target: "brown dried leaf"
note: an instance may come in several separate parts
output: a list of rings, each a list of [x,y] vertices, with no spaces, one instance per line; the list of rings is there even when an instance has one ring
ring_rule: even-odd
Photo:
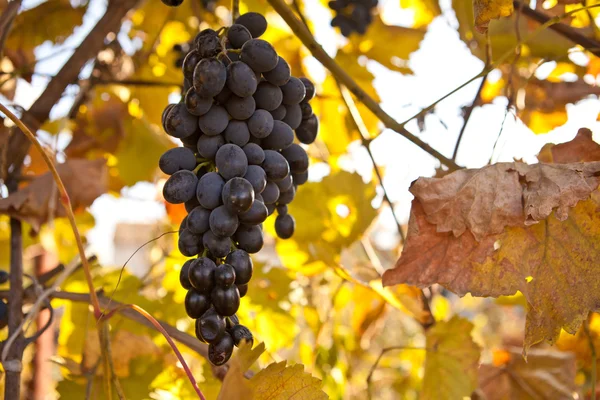
[[[490,365],[482,365],[479,370],[479,391],[484,394],[486,400],[508,400],[517,399],[521,400],[540,399],[573,399],[573,394],[576,390],[575,380],[576,368],[574,354],[545,349],[531,349],[526,361],[520,354],[519,348],[512,348],[507,351],[511,358],[507,364],[501,367]]]
[[[600,159],[600,145],[592,140],[592,131],[586,128],[582,128],[578,132],[576,137],[569,142],[558,144],[546,144],[540,151],[538,158],[539,162],[561,164],[565,163],[599,161]]]
[[[29,185],[6,198],[0,200],[0,213],[9,215],[27,222],[31,224],[34,231],[39,231],[41,225],[51,217],[62,217],[66,216],[65,210],[59,200],[59,194],[52,176],[49,172],[32,180]],[[97,197],[106,192],[108,179],[105,161],[101,159],[92,161],[77,159],[72,159],[56,167],[69,195],[73,209],[90,206]]]

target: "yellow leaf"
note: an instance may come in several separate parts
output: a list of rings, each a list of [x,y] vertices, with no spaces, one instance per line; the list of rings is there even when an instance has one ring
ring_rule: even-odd
[[[236,355],[231,361],[220,391],[217,400],[242,399],[250,400],[254,399],[253,387],[245,377],[244,374],[249,367],[255,362],[265,350],[265,346],[262,342],[253,349],[246,343],[242,343]]]
[[[437,0],[400,0],[400,6],[404,9],[411,9],[414,13],[414,17],[413,28],[419,28],[427,26],[436,17],[441,14],[441,10],[439,4]]]
[[[480,353],[480,348],[472,341],[471,332],[474,326],[468,321],[459,317],[454,317],[447,322],[439,322],[426,332],[426,341],[427,351],[424,370],[423,387],[420,399],[445,400],[443,399],[453,400],[469,397],[477,386],[477,375]]]
[[[303,364],[297,364],[293,366],[286,366],[286,361],[271,364],[250,379],[250,384],[254,392],[254,399],[259,400],[263,399],[276,400],[286,400],[292,398],[299,400],[307,400],[328,399],[327,395],[321,390],[321,381],[305,372]]]
[[[520,118],[534,133],[539,134],[547,133],[556,128],[563,125],[567,122],[568,118],[566,109],[549,112],[544,112],[535,110],[533,111],[525,110],[519,113]]]
[[[482,33],[486,32],[490,21],[493,19],[510,16],[513,11],[513,2],[510,0],[473,0],[473,6],[475,17],[475,28],[478,32]]]

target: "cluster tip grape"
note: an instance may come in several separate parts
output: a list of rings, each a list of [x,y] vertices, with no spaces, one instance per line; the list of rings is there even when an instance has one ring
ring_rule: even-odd
[[[331,0],[328,4],[331,9],[337,14],[332,20],[330,24],[334,27],[338,27],[344,36],[349,37],[352,33],[365,34],[373,19],[372,12],[377,5],[379,0]]]
[[[306,78],[292,77],[289,64],[277,54],[271,43],[258,38],[267,30],[267,20],[260,14],[251,12],[240,16],[229,28],[219,30],[205,29],[195,37],[181,65],[184,76],[184,94],[180,103],[167,105],[161,121],[167,134],[182,141],[183,146],[168,150],[160,158],[159,167],[169,177],[163,188],[164,199],[169,203],[186,205],[187,214],[180,225],[178,248],[184,256],[193,258],[185,262],[181,270],[180,283],[187,291],[185,306],[187,314],[194,319],[197,339],[209,344],[209,360],[217,366],[227,362],[235,347],[243,341],[253,342],[252,332],[240,323],[236,314],[242,297],[246,295],[254,266],[250,254],[260,251],[263,246],[263,222],[276,211],[275,230],[279,238],[288,239],[294,234],[295,220],[288,212],[288,206],[294,198],[298,187],[307,181],[309,158],[302,144],[311,144],[316,138],[319,122],[309,102],[315,96],[315,86]]]

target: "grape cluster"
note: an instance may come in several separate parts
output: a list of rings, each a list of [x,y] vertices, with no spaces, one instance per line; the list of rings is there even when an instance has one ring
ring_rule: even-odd
[[[377,6],[378,0],[331,0],[328,4],[331,9],[335,11],[336,15],[331,22],[332,27],[338,27],[343,35],[349,37],[354,31],[361,35],[365,33],[373,18],[372,14],[372,10]]]
[[[242,297],[246,294],[253,271],[253,264],[249,254],[258,252],[263,246],[262,222],[276,211],[275,232],[285,240],[294,234],[295,220],[288,212],[287,205],[294,199],[298,186],[307,182],[309,160],[306,151],[299,143],[310,144],[316,139],[319,123],[309,103],[315,94],[315,87],[308,79],[292,77],[289,65],[267,41],[258,39],[267,29],[267,20],[258,13],[246,13],[238,18],[231,27],[218,32],[207,28],[198,34],[182,64],[185,95],[180,103],[167,106],[162,119],[165,132],[183,142],[183,146],[169,150],[160,157],[159,168],[170,176],[163,188],[164,200],[176,204],[184,204],[188,213],[179,229],[179,250],[187,257],[199,256],[187,261],[181,270],[180,283],[188,291],[185,303],[187,314],[196,320],[196,337],[209,344],[209,360],[219,366],[228,360],[233,350],[242,340],[252,341],[252,333],[237,320],[236,314]]]

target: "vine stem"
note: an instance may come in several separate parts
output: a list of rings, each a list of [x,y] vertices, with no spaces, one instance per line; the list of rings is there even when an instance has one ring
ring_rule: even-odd
[[[90,294],[90,297],[96,319],[101,315],[101,311],[96,292],[94,287],[89,264],[85,252],[79,231],[75,219],[69,196],[52,159],[47,155],[42,146],[30,129],[14,114],[0,102],[0,111],[14,122],[36,148],[49,168],[60,194],[60,200],[64,207],[73,232],[78,249]]]
[[[240,13],[239,8],[239,0],[232,0],[231,7],[232,20],[231,23],[233,24],[235,20],[239,17]]]
[[[284,0],[268,0],[269,3],[284,20],[295,34],[322,65],[330,71],[343,86],[347,87],[349,91],[373,113],[382,121],[385,126],[395,131],[437,159],[443,164],[447,166],[449,170],[453,171],[461,169],[455,162],[446,157],[416,136],[405,129],[403,125],[399,123],[382,109],[379,104],[362,89],[342,67],[335,62],[316,41],[306,26],[296,16],[291,8],[286,4]]]
[[[124,304],[113,310],[114,311],[120,311],[124,309],[132,309],[142,316],[148,321],[160,332],[161,332],[173,350],[184,369],[186,374],[198,396],[202,400],[206,400],[201,390],[200,390],[194,377],[181,353],[171,337],[159,322],[155,318],[142,308],[134,304]],[[102,319],[107,319],[108,314],[107,317]]]

